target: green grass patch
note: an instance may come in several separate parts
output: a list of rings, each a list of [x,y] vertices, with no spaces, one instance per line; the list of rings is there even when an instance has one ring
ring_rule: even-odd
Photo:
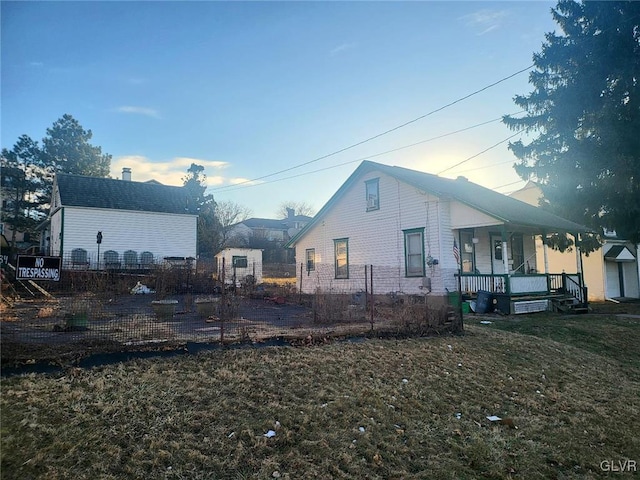
[[[480,325],[480,320],[488,320],[492,322],[490,327],[506,331],[529,335],[542,339],[552,340],[567,345],[571,345],[599,355],[616,362],[623,371],[630,375],[640,375],[640,358],[638,354],[640,342],[640,315],[589,314],[585,315],[563,315],[542,313],[535,315],[526,316],[492,317],[488,318],[471,316],[465,319],[466,323],[472,325]]]
[[[496,318],[491,325],[467,323],[465,336],[394,340],[367,340],[359,343],[339,342],[320,346],[225,350],[175,358],[139,360],[89,370],[69,369],[62,375],[29,375],[2,379],[1,418],[2,479],[122,478],[229,479],[267,478],[420,479],[598,478],[607,474],[601,470],[601,461],[640,460],[640,375],[637,362],[639,323],[605,317],[605,325],[590,319],[541,318],[535,315],[510,322]],[[605,341],[601,345],[591,339],[600,336],[608,324],[630,339],[623,355]],[[488,422],[489,414],[510,420],[505,424]],[[615,478],[634,477],[634,473],[615,473]],[[622,362],[624,355],[634,356],[637,360]],[[272,438],[264,436],[270,429],[276,433]]]

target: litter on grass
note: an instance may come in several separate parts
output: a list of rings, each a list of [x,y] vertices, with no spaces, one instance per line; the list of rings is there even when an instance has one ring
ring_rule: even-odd
[[[263,435],[264,436],[268,438],[270,438],[276,436],[276,432],[273,430],[269,430],[268,432]]]
[[[148,287],[140,282],[136,282],[138,283],[131,289],[131,294],[151,294],[156,292],[152,290]]]
[[[491,416],[487,416],[486,418],[490,421],[492,422],[496,422],[501,420],[501,417],[500,417],[493,415]]]
[[[482,324],[492,324],[492,322],[487,320],[483,320],[479,322]]]

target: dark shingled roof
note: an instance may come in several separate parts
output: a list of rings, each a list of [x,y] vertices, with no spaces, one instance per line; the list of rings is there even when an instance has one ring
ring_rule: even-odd
[[[287,230],[286,220],[281,220],[261,218],[257,218],[253,217],[240,222],[250,228],[265,228],[277,230]]]
[[[155,183],[127,181],[116,179],[76,175],[66,174],[56,174],[56,181],[58,186],[62,206],[70,206],[109,209],[155,212],[178,214],[197,214],[196,207],[189,202],[189,195],[184,187],[168,186]]]
[[[535,229],[543,229],[549,232],[583,233],[591,231],[586,227],[560,217],[516,199],[504,195],[461,178],[453,180],[422,172],[401,167],[385,165],[369,161],[363,161],[339,189],[322,208],[309,224],[304,227],[286,246],[291,246],[309,230],[339,199],[350,186],[361,176],[369,172],[376,171],[381,172],[426,192],[441,198],[448,198],[459,201],[504,223],[516,226]]]

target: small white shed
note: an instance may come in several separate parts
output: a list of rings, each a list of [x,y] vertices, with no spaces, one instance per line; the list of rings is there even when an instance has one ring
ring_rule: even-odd
[[[262,283],[262,249],[239,248],[227,247],[215,255],[218,275],[218,279],[222,279],[222,273],[224,268],[224,273],[225,283],[232,284],[235,276],[236,284],[242,284],[247,276],[254,276],[256,285]]]

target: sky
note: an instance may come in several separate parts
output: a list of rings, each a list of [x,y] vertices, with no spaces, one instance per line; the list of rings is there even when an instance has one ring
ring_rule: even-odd
[[[277,2],[147,1],[21,2],[1,1],[1,147],[11,148],[22,133],[40,141],[54,122],[68,113],[94,134],[91,143],[112,156],[111,177],[121,178],[122,167],[130,167],[133,181],[155,180],[170,185],[180,185],[191,163],[203,165],[209,189],[216,201],[231,201],[250,209],[253,217],[275,218],[282,202],[305,202],[318,211],[364,159],[454,178],[462,174],[471,181],[506,194],[525,185],[512,168],[516,159],[508,149],[508,137],[515,134],[496,118],[519,111],[512,98],[531,92],[527,71],[514,75],[532,65],[532,55],[541,50],[545,33],[558,30],[549,12],[556,2],[537,1],[359,2]],[[521,132],[510,140],[526,139]]]

